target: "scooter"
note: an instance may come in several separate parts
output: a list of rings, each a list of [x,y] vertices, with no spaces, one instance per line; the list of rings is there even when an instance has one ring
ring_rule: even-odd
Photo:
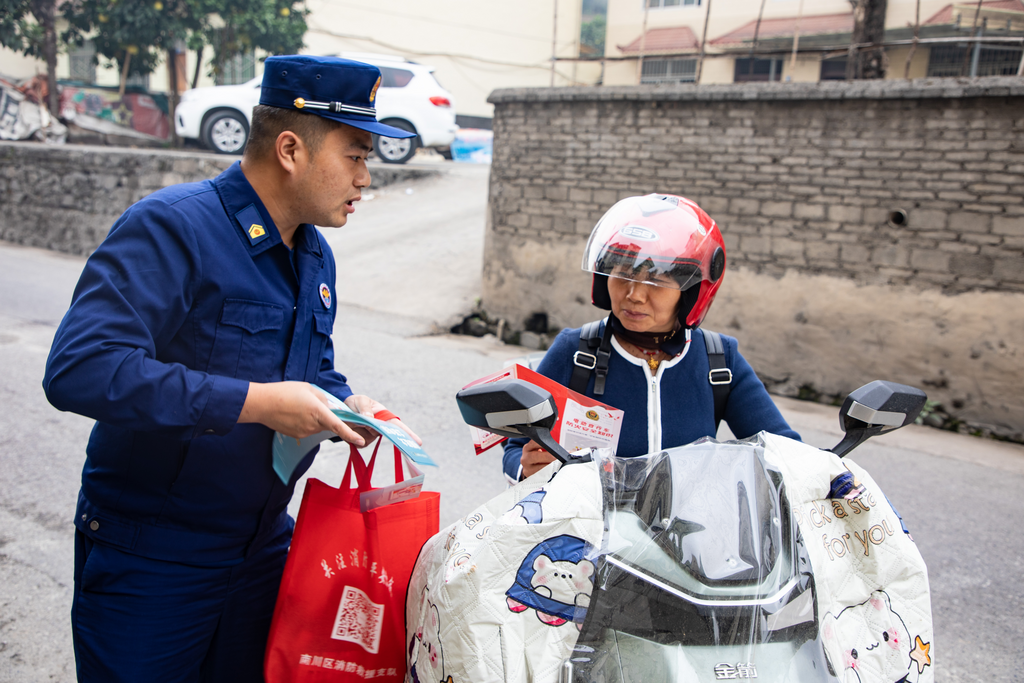
[[[912,387],[877,380],[851,393],[839,411],[845,437],[830,453],[766,433],[747,440],[721,443],[711,439],[637,458],[616,458],[606,453],[569,454],[550,436],[558,411],[547,391],[517,379],[463,389],[456,398],[467,424],[505,436],[530,436],[560,461],[533,486],[525,486],[508,514],[495,507],[480,543],[486,544],[488,528],[495,543],[517,556],[492,560],[519,566],[504,597],[510,613],[481,618],[459,608],[474,598],[456,589],[462,571],[486,571],[487,558],[501,556],[491,547],[462,548],[464,562],[453,563],[458,529],[449,530],[447,548],[425,546],[423,552],[444,561],[424,565],[436,574],[433,597],[426,599],[431,576],[415,578],[408,597],[411,679],[457,682],[447,670],[480,680],[556,680],[560,683],[749,680],[808,682],[926,681],[932,679],[930,606],[925,566],[898,515],[865,471],[841,458],[868,439],[912,423],[926,402],[924,393]],[[600,528],[581,526],[579,535],[567,534],[516,546],[515,528],[502,522],[540,514],[539,502],[563,489],[585,491],[590,481],[600,482]],[[509,627],[516,614],[531,607],[548,630],[542,636]],[[475,628],[484,632],[493,626],[503,647],[498,655],[485,654],[491,636],[457,638],[451,634]],[[454,658],[501,658],[501,665],[474,669]],[[434,654],[427,667],[416,651],[425,641]],[[528,648],[549,648],[546,660]],[[444,638],[448,662],[439,661]],[[476,590],[494,592],[495,586],[482,584]],[[474,623],[440,625],[463,618]]]

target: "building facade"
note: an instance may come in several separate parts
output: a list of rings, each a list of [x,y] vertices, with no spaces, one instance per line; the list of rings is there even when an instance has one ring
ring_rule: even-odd
[[[609,0],[602,85],[624,85],[695,82],[704,83],[733,83],[755,81],[811,82],[846,79],[850,44],[855,24],[850,0],[734,0],[729,2],[700,0]],[[885,21],[886,78],[1010,75],[1020,72],[1024,41],[1024,3],[1020,0],[989,0],[954,3],[943,0],[888,0]]]

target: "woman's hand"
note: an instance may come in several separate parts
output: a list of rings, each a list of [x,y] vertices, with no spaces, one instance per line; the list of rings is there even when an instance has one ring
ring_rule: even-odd
[[[534,441],[530,440],[523,448],[521,458],[522,474],[520,479],[525,479],[539,471],[556,459]]]

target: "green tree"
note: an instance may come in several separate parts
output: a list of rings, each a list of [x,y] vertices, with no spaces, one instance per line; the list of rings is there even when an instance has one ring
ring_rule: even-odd
[[[93,43],[97,54],[116,62],[120,70],[122,95],[128,76],[149,74],[164,58],[168,66],[171,86],[170,106],[172,113],[178,101],[177,55],[182,44],[197,52],[196,81],[206,45],[212,46],[215,73],[229,58],[258,49],[277,54],[297,52],[302,47],[308,11],[303,7],[296,7],[296,0],[76,0],[64,13],[70,25],[64,40],[80,44],[89,38]]]
[[[202,29],[192,35],[188,47],[199,52],[206,46],[212,46],[214,71],[218,74],[221,66],[234,56],[249,53],[256,48],[272,54],[290,54],[298,52],[303,46],[303,38],[307,29],[306,18],[308,10],[298,2],[291,0],[193,0],[200,4],[206,20]]]
[[[50,113],[57,116],[59,104],[56,82],[57,35],[55,27],[55,20],[57,9],[57,0],[0,0],[0,44],[14,51],[42,59],[46,62],[48,91],[45,105]]]
[[[64,14],[70,26],[63,36],[68,43],[83,44],[87,39],[92,41],[97,54],[117,63],[121,74],[121,86],[123,90],[125,80],[132,75],[144,75],[152,72],[168,50],[174,49],[178,41],[187,40],[190,34],[202,28],[202,21],[194,14],[191,0],[80,0],[68,5]]]
[[[302,47],[308,11],[293,0],[78,0],[64,13],[70,25],[65,39],[79,44],[91,36],[97,54],[116,61],[122,72],[122,83],[130,75],[150,74],[166,53],[175,50],[182,43],[201,54],[206,46],[213,46],[215,66],[236,55],[250,52],[254,47],[275,54],[296,52]]]

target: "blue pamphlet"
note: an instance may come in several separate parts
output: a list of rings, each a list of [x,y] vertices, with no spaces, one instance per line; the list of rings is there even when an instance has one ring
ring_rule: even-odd
[[[438,466],[432,459],[405,431],[393,424],[362,415],[353,411],[342,401],[317,386],[316,388],[327,396],[329,407],[333,413],[346,423],[367,427],[376,431],[395,445],[404,455],[417,464],[433,466]],[[275,432],[273,446],[273,468],[284,484],[289,482],[295,469],[305,456],[317,445],[336,436],[332,431],[324,431],[299,440]]]

